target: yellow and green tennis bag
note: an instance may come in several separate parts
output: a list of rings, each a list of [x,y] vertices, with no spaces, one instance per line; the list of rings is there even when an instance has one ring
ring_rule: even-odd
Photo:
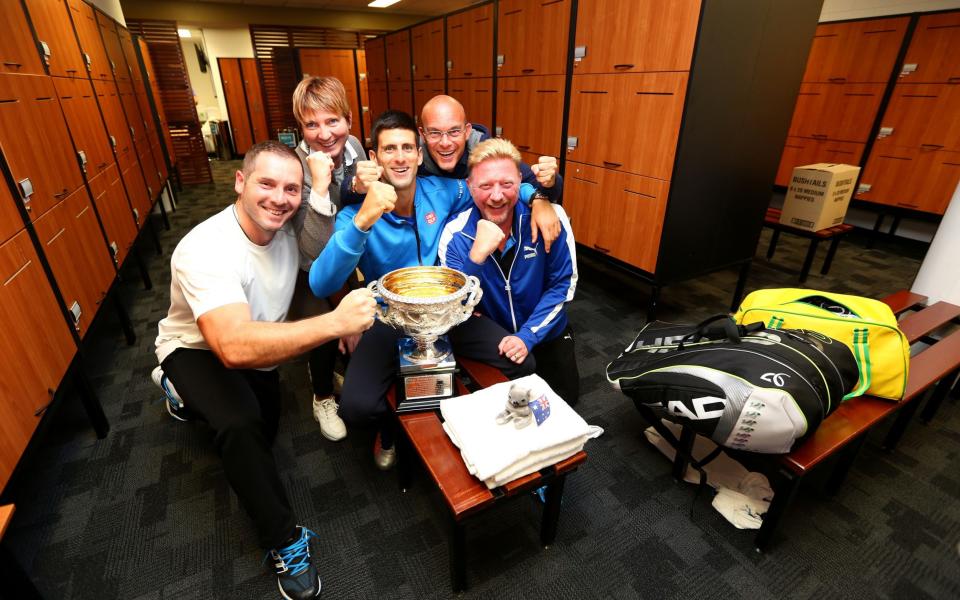
[[[906,337],[899,329],[896,318],[889,307],[881,301],[861,297],[806,289],[783,288],[760,290],[750,293],[743,301],[734,317],[738,324],[761,322],[769,329],[800,329],[817,332],[843,342],[852,350],[860,369],[860,379],[857,387],[843,398],[848,399],[868,392],[874,396],[899,401],[904,396],[908,374],[910,350]]]

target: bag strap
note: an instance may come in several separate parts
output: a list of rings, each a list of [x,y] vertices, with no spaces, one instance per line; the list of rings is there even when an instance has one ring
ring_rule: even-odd
[[[842,399],[843,401],[863,395],[870,387],[871,383],[871,373],[872,371],[870,359],[868,339],[869,328],[855,328],[853,338],[853,351],[854,357],[858,365],[859,377],[859,384],[854,390],[847,394]]]
[[[734,343],[739,343],[742,337],[750,333],[763,329],[763,323],[752,323],[748,325],[738,325],[729,315],[719,314],[708,318],[695,326],[695,330],[685,336],[678,344],[678,350],[682,350],[684,343],[690,342],[694,343],[704,338],[710,340],[726,339]]]

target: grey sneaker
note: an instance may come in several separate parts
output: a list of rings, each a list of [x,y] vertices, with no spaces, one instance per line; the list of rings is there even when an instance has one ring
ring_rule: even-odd
[[[344,422],[337,413],[339,407],[333,396],[326,397],[321,399],[314,395],[313,400],[313,411],[314,417],[319,424],[322,435],[326,438],[332,441],[338,441],[344,439],[348,433]]]
[[[381,438],[378,432],[375,442],[374,451],[374,462],[378,469],[386,471],[392,469],[396,463],[397,459],[397,454],[395,446],[385,449],[381,445]]]

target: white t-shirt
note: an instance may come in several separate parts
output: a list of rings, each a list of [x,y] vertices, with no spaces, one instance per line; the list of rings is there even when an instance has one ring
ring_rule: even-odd
[[[158,323],[159,334],[156,340],[156,353],[160,363],[177,348],[210,349],[197,326],[197,319],[208,311],[228,304],[247,303],[254,321],[279,322],[285,321],[293,293],[298,267],[298,249],[295,235],[289,221],[268,245],[260,246],[249,240],[238,223],[233,204],[193,228],[179,243],[171,257],[171,302],[167,317]]]

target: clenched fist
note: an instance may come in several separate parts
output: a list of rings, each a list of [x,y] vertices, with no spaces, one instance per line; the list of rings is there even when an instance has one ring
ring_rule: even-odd
[[[343,336],[358,334],[368,329],[373,325],[377,304],[371,292],[365,288],[354,290],[346,295],[333,312],[334,322],[339,323]]]
[[[383,167],[371,160],[365,161],[358,161],[356,169],[354,191],[361,194],[367,193],[370,187],[371,183],[378,181],[382,175],[383,171]]]
[[[499,226],[488,220],[482,219],[477,222],[477,229],[475,239],[469,254],[470,260],[476,264],[482,264],[500,245],[505,235]]]
[[[334,162],[326,153],[320,151],[309,154],[306,160],[312,181],[311,187],[321,193],[326,193],[332,179],[334,167]]]
[[[558,166],[557,158],[549,156],[540,156],[537,164],[531,166],[532,171],[536,177],[539,184],[542,188],[551,188],[555,185]]]
[[[354,218],[354,222],[361,231],[368,231],[381,217],[385,213],[392,211],[397,200],[396,190],[391,185],[377,181],[370,182],[365,198],[357,214]]]

